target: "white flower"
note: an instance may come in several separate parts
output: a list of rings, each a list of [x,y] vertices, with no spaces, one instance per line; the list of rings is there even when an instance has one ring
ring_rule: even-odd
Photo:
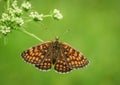
[[[12,4],[12,7],[15,8],[17,7],[17,0],[14,0]]]
[[[8,11],[11,16],[20,15],[22,14],[22,10],[20,8],[16,7],[17,8],[12,9],[14,8],[9,8]]]
[[[30,17],[34,19],[35,20],[37,20],[42,21],[43,19],[43,14],[39,14],[38,12],[31,12],[29,16]]]
[[[20,26],[22,26],[24,24],[24,20],[22,18],[16,17],[12,19],[14,20],[12,21],[14,21]]]
[[[22,10],[20,8],[16,7],[14,10],[15,14],[18,14],[16,15],[22,14]]]
[[[16,15],[15,14],[15,10],[13,8],[9,8],[8,11],[8,13],[12,16]]]
[[[53,13],[57,14],[55,13],[59,13],[61,12],[57,9],[55,9],[54,8]]]
[[[41,14],[37,16],[37,19],[41,21],[43,20],[43,14]]]
[[[10,20],[10,16],[6,13],[2,13],[2,17],[1,21],[5,22],[3,21],[9,21]]]
[[[30,17],[34,18],[39,15],[38,12],[31,12],[29,16]]]
[[[53,11],[53,18],[58,19],[59,20],[63,18],[63,17],[59,10],[55,9]]]
[[[31,8],[31,4],[29,2],[26,2],[22,3],[21,7],[27,10],[29,10]]]
[[[13,16],[15,15],[19,15],[22,14],[22,9],[19,8],[17,2],[19,1],[15,0],[12,2],[12,7],[8,9],[9,14]]]
[[[10,27],[4,26],[0,26],[1,30],[0,29],[1,33],[6,34],[9,32],[10,32]]]

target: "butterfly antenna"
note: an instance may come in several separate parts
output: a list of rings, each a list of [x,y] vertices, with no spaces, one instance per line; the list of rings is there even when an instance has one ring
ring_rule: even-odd
[[[70,30],[70,28],[68,28],[68,29],[64,31],[61,35],[62,36],[69,32]]]
[[[67,29],[67,30],[60,34],[60,35],[55,37],[55,40],[58,41],[59,40],[59,36],[60,36],[60,37],[64,35],[71,30],[69,29]]]

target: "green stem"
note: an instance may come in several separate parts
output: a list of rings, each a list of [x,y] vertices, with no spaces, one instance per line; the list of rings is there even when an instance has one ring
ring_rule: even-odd
[[[42,17],[52,17],[52,15],[45,15]]]
[[[10,4],[10,0],[7,0],[7,9],[9,9]]]
[[[20,28],[21,31],[30,36],[34,38],[35,38],[41,42],[45,42],[44,41],[33,34],[27,31],[23,28]]]

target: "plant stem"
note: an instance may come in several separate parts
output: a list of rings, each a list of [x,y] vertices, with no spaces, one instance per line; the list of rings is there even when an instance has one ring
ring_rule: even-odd
[[[20,28],[21,31],[30,36],[40,41],[40,42],[44,42],[44,41],[33,34],[27,31],[23,28]]]
[[[10,1],[11,0],[7,0],[7,9],[9,9]]]
[[[52,15],[45,15],[42,17],[52,17]]]

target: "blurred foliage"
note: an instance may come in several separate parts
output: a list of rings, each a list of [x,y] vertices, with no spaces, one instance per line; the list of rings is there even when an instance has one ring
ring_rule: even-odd
[[[34,69],[36,68],[30,64],[26,64],[22,59],[20,55],[20,53],[24,50],[28,49],[30,47],[40,43],[39,41],[19,31],[14,31],[4,38],[0,38],[0,76],[1,74],[0,81],[0,85],[116,85],[120,84],[119,78],[120,74],[120,65],[119,67],[120,54],[119,50],[120,46],[120,38],[119,40],[120,34],[120,0],[66,0],[29,0],[32,4],[34,9],[39,11],[40,12],[44,13],[48,13],[55,8],[59,9],[63,15],[64,16],[63,20],[59,21],[55,21],[50,19],[49,18],[40,23],[35,23],[33,22],[26,25],[25,26],[27,31],[31,32],[41,38],[45,41],[54,40],[55,36],[59,36],[60,37],[60,41],[69,43],[70,45],[84,53],[90,61],[90,63],[87,68],[79,70],[75,70],[67,74],[62,75],[54,72],[54,69],[48,72],[42,72],[38,70]],[[6,4],[5,1],[0,1],[0,14],[3,12]],[[69,29],[70,29],[70,31],[64,34],[64,30],[65,31]],[[5,40],[6,44],[4,42]]]

